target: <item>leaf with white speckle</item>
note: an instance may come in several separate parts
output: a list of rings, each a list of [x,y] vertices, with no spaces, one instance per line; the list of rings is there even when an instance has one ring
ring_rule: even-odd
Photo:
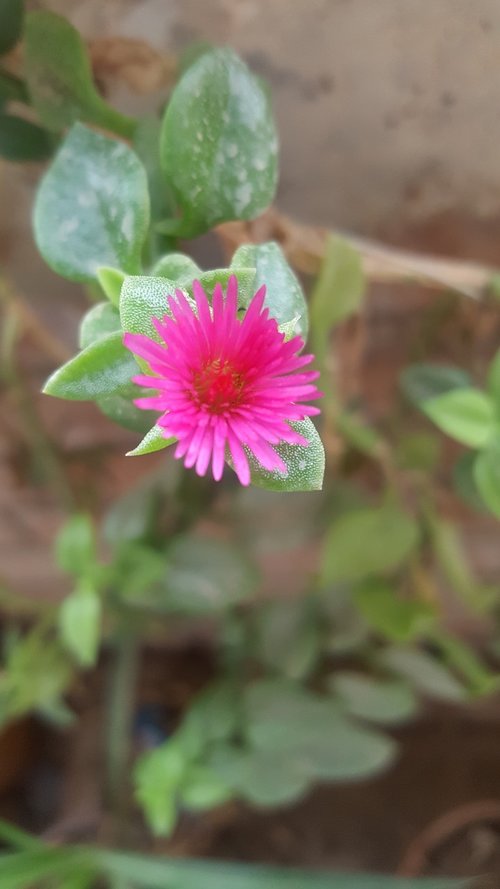
[[[136,155],[123,143],[95,132],[80,124],[75,124],[68,134],[40,186],[35,203],[34,220],[35,238],[39,249],[46,262],[62,276],[79,281],[94,280],[102,265],[134,274],[140,270],[142,249],[149,225],[149,198],[145,171]]]
[[[267,97],[259,82],[240,59],[229,48],[208,50],[185,72],[172,94],[163,122],[160,151],[164,173],[180,207],[182,218],[172,222],[171,229],[180,235],[192,237],[225,220],[255,218],[273,201],[277,180],[277,136]]]

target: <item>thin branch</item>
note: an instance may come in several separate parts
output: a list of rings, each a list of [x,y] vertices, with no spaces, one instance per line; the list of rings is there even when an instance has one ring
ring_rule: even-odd
[[[257,243],[267,240],[278,240],[292,265],[299,271],[309,274],[316,274],[319,270],[325,254],[329,237],[337,235],[343,238],[360,252],[366,278],[371,282],[393,284],[412,281],[416,281],[429,288],[451,290],[474,299],[481,299],[490,291],[498,270],[473,262],[442,258],[402,250],[344,232],[303,225],[272,209],[255,221],[225,223],[216,230],[227,250],[231,253],[243,243]]]

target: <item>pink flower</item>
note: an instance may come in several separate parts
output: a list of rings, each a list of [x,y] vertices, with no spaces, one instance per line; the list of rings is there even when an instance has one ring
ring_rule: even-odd
[[[135,404],[141,408],[162,411],[158,423],[166,437],[175,437],[178,441],[174,457],[183,458],[186,468],[194,467],[199,476],[205,476],[211,462],[214,480],[222,479],[225,457],[229,454],[241,485],[250,484],[249,454],[266,470],[287,474],[287,467],[273,447],[282,442],[307,446],[309,442],[291,427],[289,423],[320,413],[317,408],[300,404],[306,400],[319,398],[320,394],[313,382],[319,375],[316,371],[300,371],[314,359],[312,355],[298,355],[305,343],[298,335],[286,342],[275,321],[263,307],[266,289],[263,285],[255,295],[242,319],[237,316],[237,279],[233,276],[229,281],[225,300],[220,284],[214,289],[212,309],[200,282],[193,282],[196,312],[181,291],[177,289],[176,297],[168,296],[168,304],[172,316],[152,320],[161,342],[157,342],[144,335],[127,333],[124,338],[125,345],[149,364],[153,375],[139,375],[133,378],[138,385],[157,390],[158,394],[136,400]]]

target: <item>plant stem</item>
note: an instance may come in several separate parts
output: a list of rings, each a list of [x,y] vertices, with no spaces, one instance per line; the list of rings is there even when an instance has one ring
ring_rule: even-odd
[[[127,814],[129,785],[128,774],[130,746],[133,724],[136,688],[140,649],[137,628],[132,625],[130,620],[123,620],[116,643],[111,671],[109,694],[107,750],[107,782],[106,792],[108,805],[116,820],[118,835],[122,831]]]

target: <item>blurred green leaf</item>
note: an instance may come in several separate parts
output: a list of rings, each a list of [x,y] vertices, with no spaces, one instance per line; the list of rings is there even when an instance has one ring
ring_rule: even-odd
[[[90,667],[95,664],[98,652],[100,637],[101,613],[101,602],[94,586],[87,581],[82,580],[71,594],[66,597],[60,607],[59,614],[59,629],[62,642],[82,667]]]
[[[255,806],[262,807],[280,806],[293,803],[303,796],[311,782],[311,778],[300,762],[288,757],[282,756],[279,751],[261,750],[247,751],[229,747],[223,747],[211,757],[211,767],[232,790],[234,794]]]
[[[431,655],[421,650],[403,647],[392,647],[383,651],[380,656],[381,662],[392,671],[404,677],[413,684],[416,689],[429,697],[456,702],[463,701],[466,696],[465,688],[446,667]]]
[[[108,302],[94,304],[84,316],[80,324],[79,335],[79,345],[80,349],[84,349],[103,337],[121,330],[120,317],[116,308]]]
[[[15,162],[40,161],[49,157],[53,149],[53,142],[46,130],[31,122],[12,114],[0,113],[0,156],[7,160]]]
[[[209,767],[202,765],[192,765],[187,770],[180,791],[182,804],[190,810],[202,812],[220,805],[228,801],[233,795],[231,788]]]
[[[205,748],[216,742],[226,741],[238,727],[238,716],[236,704],[236,697],[237,693],[230,683],[222,681],[216,681],[200,692],[189,705],[176,736],[178,742],[189,757],[197,758],[203,755]]]
[[[44,10],[29,13],[26,18],[25,37],[25,71],[33,105],[36,109],[42,122],[50,129],[58,131],[70,126],[78,120],[94,124],[126,138],[132,137],[136,121],[119,113],[105,102],[97,92],[93,83],[91,68],[85,45],[77,30],[65,19],[51,12]]]
[[[269,309],[270,315],[276,319],[278,325],[285,324],[296,318],[296,333],[306,338],[308,328],[308,318],[307,307],[301,285],[286,259],[279,245],[274,242],[267,242],[258,245],[252,244],[243,245],[237,249],[232,258],[231,269],[235,271],[241,267],[250,267],[256,269],[253,284],[244,293],[240,293],[240,301],[243,297],[242,307],[247,308],[249,301],[261,286],[266,285],[265,306]]]
[[[474,466],[477,454],[477,451],[467,451],[460,455],[453,468],[453,474],[452,479],[455,492],[468,506],[480,511],[485,512],[487,508],[478,490],[477,484],[474,475]]]
[[[469,564],[463,540],[459,528],[450,522],[436,518],[430,523],[431,539],[432,545],[440,567],[452,587],[454,593],[459,595],[468,607],[479,613],[484,613],[498,598],[498,592],[494,593],[491,589],[484,587],[476,581]]]
[[[313,348],[320,365],[324,363],[330,332],[335,326],[360,309],[365,289],[365,283],[360,256],[357,250],[341,238],[330,234],[326,242],[323,261],[310,298],[310,308],[312,339]]]
[[[16,101],[24,104],[28,104],[28,95],[24,81],[3,68],[0,68],[0,109],[7,101]],[[9,2],[9,0],[0,0],[0,8],[2,2]],[[0,30],[1,33],[1,25]]]
[[[130,351],[123,344],[123,333],[119,331],[104,336],[87,347],[53,373],[47,381],[43,390],[45,394],[69,400],[96,400],[103,396],[114,393],[129,385],[133,376],[138,373],[138,366]]]
[[[484,446],[495,431],[497,422],[494,404],[490,397],[481,391],[473,388],[461,388],[444,394],[425,401],[420,405],[423,412],[437,425],[440,430],[461,443],[475,448]]]
[[[490,441],[476,456],[473,465],[473,475],[476,486],[482,500],[493,514],[500,519],[500,437]]]
[[[145,172],[136,155],[124,143],[95,132],[80,124],[75,124],[69,132],[39,187],[34,209],[34,228],[37,245],[45,261],[60,275],[78,281],[93,281],[103,266],[134,274],[140,270],[142,248],[149,225],[149,198]]]
[[[414,519],[397,506],[388,504],[381,507],[355,510],[343,515],[332,524],[327,535],[323,559],[322,579],[325,584],[343,581],[356,581],[373,574],[388,573],[399,567],[414,549],[418,541],[418,526]]]
[[[21,38],[23,28],[24,8],[23,0],[0,0],[0,55],[6,54]]]
[[[462,369],[454,366],[440,365],[428,363],[411,365],[403,370],[400,377],[400,382],[402,390],[408,399],[415,405],[420,407],[423,402],[456,390],[470,387],[471,383],[470,376]]]
[[[258,81],[239,58],[228,48],[207,51],[186,70],[172,93],[163,122],[160,146],[161,160],[164,172],[181,210],[182,218],[172,223],[172,231],[177,235],[190,237],[206,231],[224,220],[255,218],[273,201],[277,178],[277,137],[267,98]]]
[[[271,471],[264,469],[251,453],[247,451],[251,472],[251,480],[252,484],[274,491],[289,492],[301,492],[322,490],[325,466],[325,457],[324,448],[320,437],[310,418],[304,420],[290,423],[291,427],[310,442],[307,447],[285,443],[279,444],[274,448],[284,462],[288,470],[286,476],[277,470]]]
[[[255,620],[254,656],[267,666],[292,679],[298,679],[307,675],[314,667],[320,653],[321,639],[318,615],[311,602],[303,598],[295,600],[278,601],[263,603],[258,609]]]
[[[275,752],[289,763],[295,762],[304,774],[311,778],[331,781],[360,779],[376,773],[387,765],[395,754],[395,745],[390,739],[379,733],[355,724],[331,700],[317,696],[291,683],[275,681],[261,681],[253,684],[247,690],[244,698],[248,742],[254,747],[266,752]]]
[[[340,697],[342,703],[350,714],[359,718],[378,723],[390,725],[396,725],[405,722],[415,716],[418,708],[418,703],[415,695],[410,686],[400,680],[383,680],[357,673],[345,671],[337,671],[329,677],[328,682],[329,688]]]
[[[49,707],[58,702],[61,694],[66,690],[72,675],[72,669],[69,659],[56,641],[49,640],[40,634],[36,628],[10,648],[6,661],[5,669],[0,678],[0,724],[37,708]]]
[[[371,627],[393,641],[408,641],[419,637],[436,622],[436,613],[434,608],[426,602],[400,598],[398,591],[382,580],[374,579],[364,581],[354,592],[354,602],[364,618]]]
[[[62,570],[75,576],[87,575],[94,570],[96,559],[96,546],[94,526],[89,516],[85,514],[74,514],[63,526],[56,537],[55,546],[55,552],[57,563]]]
[[[177,796],[183,781],[186,767],[186,762],[182,751],[175,742],[169,741],[152,751],[144,754],[137,760],[134,771],[135,794],[136,798],[144,810],[150,828],[155,836],[166,836],[170,834],[175,826],[177,818]]]
[[[395,456],[399,466],[404,469],[418,470],[426,472],[431,472],[435,470],[441,455],[441,442],[438,434],[430,434],[426,432],[418,432],[400,436],[396,443]]]
[[[256,575],[254,569],[239,550],[228,543],[215,539],[209,539],[194,534],[186,535],[177,538],[169,548],[168,553],[169,567],[166,579],[166,594],[165,605],[171,610],[189,614],[220,612],[245,600],[256,584]]]
[[[497,410],[500,414],[500,348],[495,355],[489,366],[487,383],[489,393],[495,402],[497,407]]]

